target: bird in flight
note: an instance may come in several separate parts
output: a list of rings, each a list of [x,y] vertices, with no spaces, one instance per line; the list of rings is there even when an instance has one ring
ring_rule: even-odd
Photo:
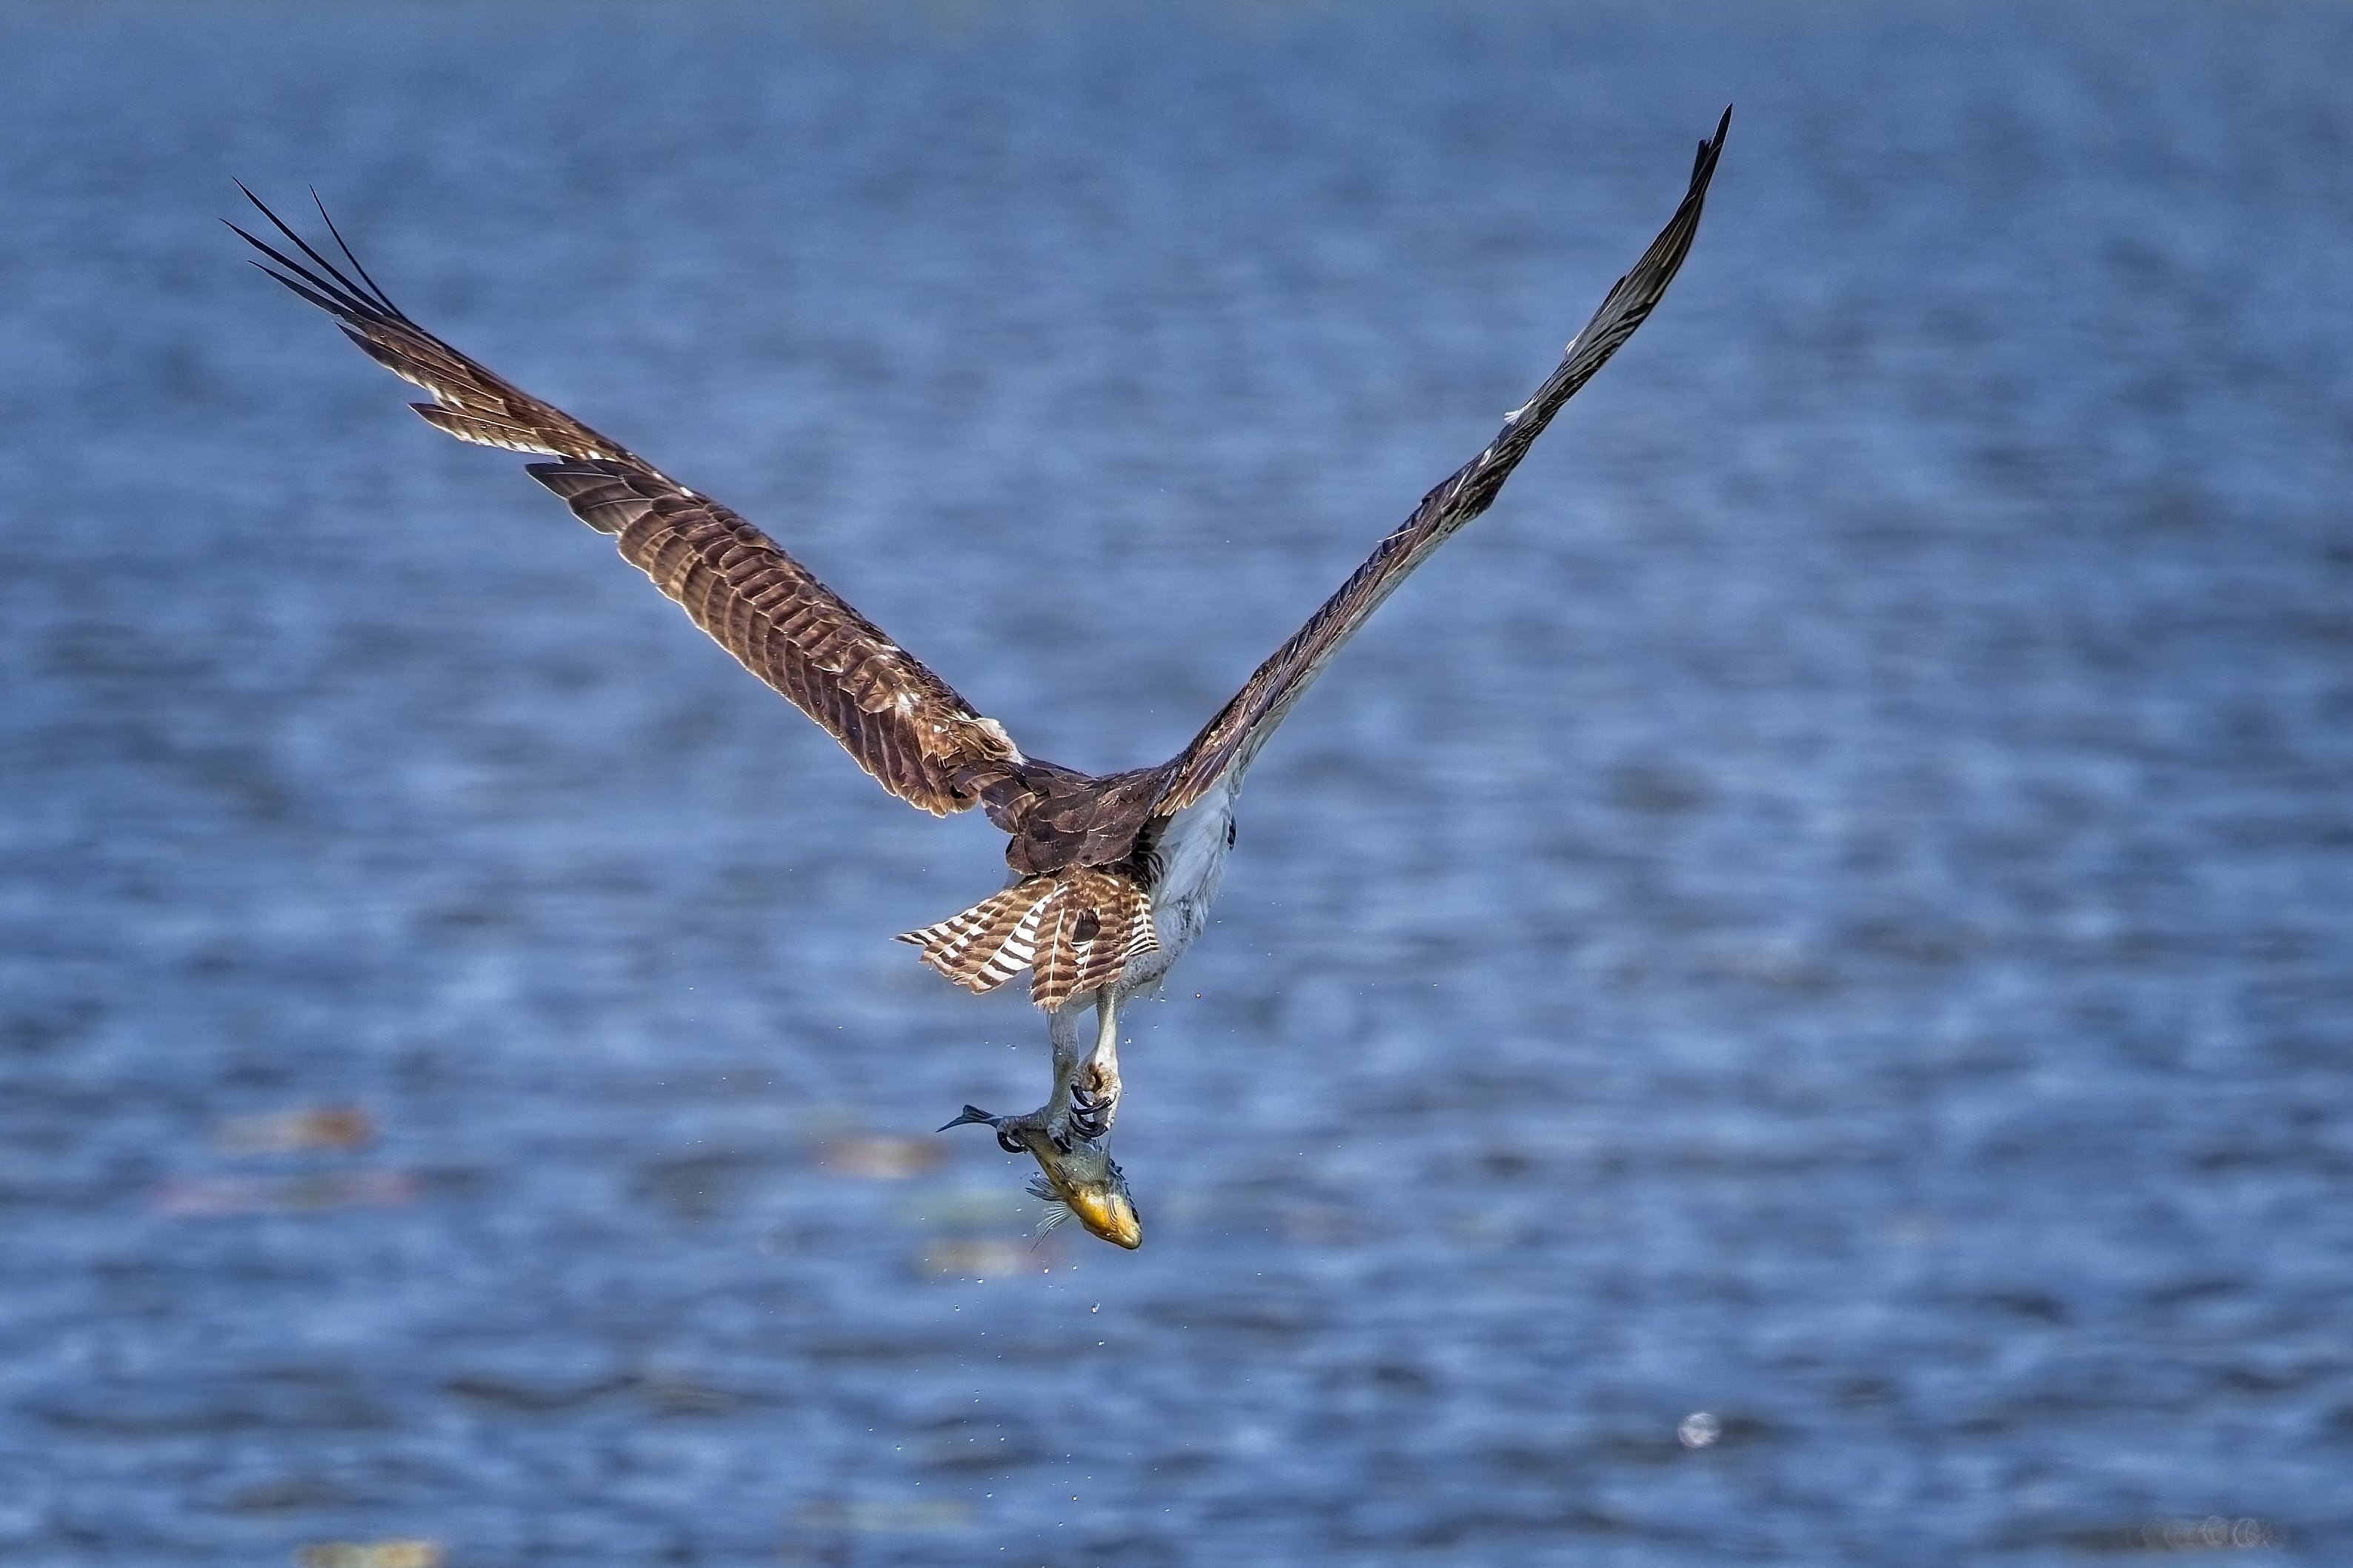
[[[375,281],[320,208],[340,263],[323,255],[246,191],[289,251],[230,225],[268,259],[254,264],[333,318],[363,352],[433,398],[412,405],[428,423],[463,440],[543,457],[526,470],[600,533],[750,671],[814,720],[891,794],[938,816],[978,807],[1008,837],[1008,885],[960,913],[901,937],[945,979],[984,994],[1029,971],[1031,1000],[1048,1015],[1053,1074],[1047,1101],[1026,1115],[993,1115],[969,1105],[947,1126],[987,1123],[1008,1152],[1031,1154],[1040,1170],[1030,1189],[1049,1202],[1048,1226],[1073,1215],[1095,1237],[1132,1249],[1143,1234],[1128,1183],[1106,1146],[1122,1099],[1116,1048],[1120,1005],[1155,988],[1203,929],[1235,836],[1234,805],[1248,767],[1299,697],[1365,621],[1440,543],[1485,511],[1546,423],[1649,317],[1688,253],[1730,121],[1730,110],[1699,149],[1686,193],[1669,223],[1567,346],[1561,363],[1483,449],[1431,491],[1172,761],[1098,777],[1023,753],[1009,733],[827,587],[759,528],[595,430],[505,381],[409,319]],[[1080,1030],[1088,1009],[1096,1016],[1091,1041]]]

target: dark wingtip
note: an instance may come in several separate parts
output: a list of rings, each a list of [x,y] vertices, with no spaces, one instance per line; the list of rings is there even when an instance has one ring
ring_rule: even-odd
[[[277,270],[266,263],[248,258],[248,263],[318,308],[339,316],[343,313],[343,307],[315,290]],[[251,237],[232,223],[227,226],[252,244]]]
[[[353,251],[323,205],[323,201],[314,185],[309,191],[321,217],[340,250],[360,278],[373,292],[375,301],[381,304],[394,318],[413,325],[383,288],[370,274]]]
[[[311,261],[308,267],[231,221],[227,225],[249,245],[310,287],[305,288],[274,270],[271,275],[322,308],[343,318],[388,320],[413,326],[359,265],[337,233],[334,239],[364,282],[356,282],[323,257],[240,181],[232,182],[274,229]],[[331,219],[326,221],[331,234],[335,232]]]
[[[1701,141],[1698,145],[1692,179],[1694,187],[1704,184],[1712,174],[1725,141],[1733,111],[1733,105],[1727,104],[1712,138]]]

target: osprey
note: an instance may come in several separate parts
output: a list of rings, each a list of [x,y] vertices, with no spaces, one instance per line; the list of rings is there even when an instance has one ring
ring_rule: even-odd
[[[563,412],[517,388],[411,321],[375,283],[320,208],[348,273],[245,192],[300,259],[230,225],[269,259],[254,264],[334,318],[363,352],[434,399],[412,405],[428,423],[463,440],[545,457],[526,468],[753,673],[819,723],[890,793],[937,816],[979,807],[1008,837],[1009,885],[958,914],[902,936],[937,973],[974,994],[992,991],[1028,969],[1031,1001],[1049,1015],[1053,1075],[1047,1102],[1023,1116],[994,1116],[969,1105],[948,1125],[987,1123],[1008,1152],[1029,1152],[1043,1174],[1031,1187],[1098,1237],[1130,1249],[1141,1244],[1141,1227],[1124,1177],[1105,1146],[1120,1104],[1117,1008],[1129,995],[1152,990],[1200,932],[1235,837],[1234,803],[1250,763],[1335,651],[1440,544],[1484,511],[1547,422],[1649,316],[1688,254],[1731,119],[1728,108],[1711,139],[1701,142],[1686,194],[1671,220],[1567,348],[1560,364],[1482,451],[1434,489],[1176,757],[1159,765],[1097,777],[1023,753],[1005,729],[876,627],[750,522]],[[1096,1024],[1091,1044],[1079,1030],[1090,1006]]]

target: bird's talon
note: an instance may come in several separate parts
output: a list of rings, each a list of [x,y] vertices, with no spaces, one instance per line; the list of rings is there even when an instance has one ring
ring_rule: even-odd
[[[1091,1090],[1073,1082],[1070,1090],[1071,1105],[1067,1120],[1069,1123],[1082,1137],[1090,1142],[1099,1141],[1108,1133],[1115,1112],[1116,1095],[1111,1092]]]

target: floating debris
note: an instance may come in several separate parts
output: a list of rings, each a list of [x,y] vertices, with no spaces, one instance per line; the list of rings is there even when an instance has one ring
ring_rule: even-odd
[[[322,1542],[300,1547],[292,1556],[297,1568],[439,1568],[446,1555],[440,1542],[425,1539],[398,1538],[369,1542]]]
[[[1683,1447],[1695,1449],[1706,1447],[1717,1442],[1723,1435],[1723,1426],[1718,1417],[1705,1410],[1689,1414],[1676,1427],[1676,1436]]]
[[[899,1136],[870,1135],[828,1138],[818,1145],[819,1165],[832,1173],[863,1179],[891,1181],[911,1179],[936,1166],[945,1154],[942,1145],[934,1140]]]
[[[2259,1518],[2211,1516],[2201,1520],[2174,1520],[2082,1531],[2063,1537],[2064,1543],[2079,1551],[2098,1553],[2200,1552],[2277,1549],[2287,1543],[2281,1530]]]
[[[925,1189],[909,1193],[899,1205],[898,1218],[911,1226],[970,1230],[1025,1228],[1036,1223],[1037,1204],[1017,1188],[968,1186]]]
[[[361,1207],[396,1207],[412,1201],[417,1185],[412,1174],[398,1171],[362,1171],[285,1176],[227,1175],[181,1177],[165,1181],[153,1193],[153,1206],[159,1213],[171,1215],[208,1217],[243,1215],[310,1212]]]
[[[1367,1231],[1355,1212],[1335,1203],[1304,1202],[1283,1205],[1276,1212],[1277,1222],[1285,1239],[1303,1245],[1343,1245],[1364,1240]]]
[[[347,1492],[334,1481],[322,1477],[298,1475],[243,1487],[227,1494],[222,1506],[235,1511],[267,1512],[345,1504],[351,1500]]]
[[[863,1533],[890,1533],[953,1531],[968,1529],[972,1521],[972,1506],[962,1500],[826,1500],[809,1502],[797,1511],[792,1523],[800,1531]]]
[[[231,1119],[216,1127],[212,1142],[220,1152],[235,1154],[263,1154],[352,1150],[365,1147],[375,1140],[375,1128],[365,1111],[355,1106],[339,1105],[304,1108]]]
[[[1057,1237],[1016,1240],[999,1237],[942,1237],[925,1246],[919,1258],[920,1270],[934,1277],[987,1279],[1047,1270],[1061,1256]]]

